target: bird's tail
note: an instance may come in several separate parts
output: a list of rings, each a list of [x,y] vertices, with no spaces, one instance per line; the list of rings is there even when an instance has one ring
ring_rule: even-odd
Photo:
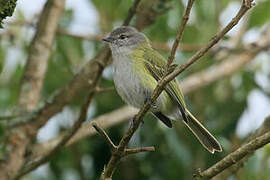
[[[213,153],[216,151],[221,152],[222,150],[222,148],[218,141],[215,138],[198,120],[187,110],[186,111],[186,118],[187,116],[186,122],[184,119],[184,122],[187,126],[193,133],[204,147],[211,153]]]

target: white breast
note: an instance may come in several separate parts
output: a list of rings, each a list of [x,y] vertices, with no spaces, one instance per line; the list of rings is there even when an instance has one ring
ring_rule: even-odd
[[[123,55],[123,53],[120,53],[113,51],[113,65],[112,63],[113,69],[113,77],[116,89],[118,93],[126,103],[137,108],[139,108],[143,105],[145,98],[145,91],[143,87],[141,85],[140,77],[134,73],[133,63],[132,60],[128,59],[129,58],[127,55]]]

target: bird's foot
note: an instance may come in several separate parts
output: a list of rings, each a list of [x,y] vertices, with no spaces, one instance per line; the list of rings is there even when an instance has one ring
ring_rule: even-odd
[[[130,122],[131,129],[132,128],[134,128],[135,120],[136,120],[136,116],[137,115],[133,116]]]
[[[157,102],[156,101],[152,103],[151,104],[151,100],[150,97],[149,97],[145,98],[144,104],[145,103],[150,104],[152,109],[156,109],[157,107]]]

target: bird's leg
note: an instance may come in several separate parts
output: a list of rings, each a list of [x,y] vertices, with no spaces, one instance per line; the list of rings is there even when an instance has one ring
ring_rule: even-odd
[[[134,125],[136,119],[136,116],[133,116],[130,122],[130,125],[133,129]],[[144,121],[141,121],[141,125],[145,124],[144,123]]]
[[[151,109],[156,109],[157,107],[157,102],[156,101],[153,103],[151,103],[151,101],[150,96],[147,96],[144,101],[144,103],[150,104],[151,105]],[[134,116],[131,120],[131,127],[133,127],[135,122],[136,116]],[[142,126],[144,123],[144,121],[141,121]]]
[[[136,115],[134,115],[131,120],[130,123],[130,125],[133,129],[134,125],[136,119]]]

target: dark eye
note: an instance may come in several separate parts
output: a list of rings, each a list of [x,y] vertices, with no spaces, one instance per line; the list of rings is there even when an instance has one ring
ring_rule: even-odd
[[[127,38],[127,36],[123,34],[122,35],[121,34],[119,38],[121,39],[123,39]]]

